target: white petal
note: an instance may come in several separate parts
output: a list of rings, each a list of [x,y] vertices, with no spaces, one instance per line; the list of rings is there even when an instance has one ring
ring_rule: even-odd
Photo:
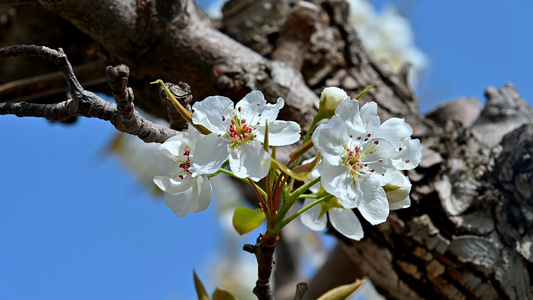
[[[366,149],[369,147],[375,148],[376,151],[365,157],[363,160],[365,162],[379,161],[379,159],[392,158],[395,153],[395,149],[389,141],[382,139],[371,139],[363,144],[363,148]]]
[[[330,221],[333,227],[342,234],[347,237],[354,240],[360,240],[364,235],[364,233],[360,222],[357,217],[351,209],[335,208],[329,210],[328,213]]]
[[[393,166],[392,160],[388,158],[381,160],[381,162],[376,162],[368,163],[368,169],[374,169],[374,172],[369,173],[360,176],[372,176],[373,180],[377,180],[381,186],[388,184],[394,177],[397,171]]]
[[[336,166],[329,164],[326,160],[322,160],[318,169],[321,176],[321,184],[324,189],[331,194],[337,197],[342,204],[346,203],[349,207],[355,207],[359,198],[355,188],[355,184],[354,179],[348,170],[346,166],[342,165]]]
[[[410,137],[412,135],[413,131],[410,125],[403,120],[405,119],[395,118],[390,118],[381,124],[379,136],[375,136],[378,137],[383,138],[388,140],[392,143],[395,148],[399,148],[399,143],[405,139]]]
[[[336,108],[335,114],[340,117],[343,121],[348,121],[353,123],[354,121],[362,124],[362,121],[360,117],[359,104],[360,103],[356,100],[346,99]]]
[[[275,121],[268,124],[268,133],[269,131],[268,142],[269,146],[281,146],[290,145],[296,142],[300,139],[300,134],[301,130],[300,125],[296,123],[291,121]],[[264,142],[264,134],[266,130],[266,126],[261,125],[257,127],[257,139],[262,142]]]
[[[363,197],[359,203],[358,208],[364,218],[373,225],[385,222],[389,214],[389,205],[386,196],[385,192],[377,180],[373,180],[372,176],[367,177],[362,177],[358,182],[358,184],[363,193]]]
[[[192,187],[193,191],[192,190],[194,200],[190,204],[188,210],[190,212],[198,212],[203,211],[208,208],[211,201],[212,192],[212,188],[209,179],[205,176],[196,177],[195,183]]]
[[[188,126],[188,132],[189,144],[191,147],[192,148],[200,138],[204,136],[204,135],[199,132],[195,127],[190,124]]]
[[[328,161],[330,164],[337,165],[341,164],[342,160],[342,155],[344,155],[344,146],[346,146],[346,141],[349,137],[345,129],[343,121],[338,116],[334,116],[326,123],[318,126],[312,136],[313,143],[324,159]]]
[[[193,107],[193,123],[196,124],[202,125],[212,132],[215,133],[224,134],[229,126],[229,116],[234,110],[234,104],[229,98],[221,96],[211,96],[201,101],[194,103]],[[224,115],[225,120],[222,119]]]
[[[282,98],[278,98],[276,103],[274,105],[272,104],[266,104],[266,106],[262,107],[261,108],[260,114],[261,114],[259,123],[263,126],[266,122],[270,123],[274,122],[277,118],[280,110],[284,107],[284,101]]]
[[[422,157],[420,147],[420,143],[419,139],[407,139],[401,142],[402,151],[397,151],[393,158],[395,167],[401,170],[410,170],[416,168],[420,162]]]
[[[171,158],[167,156],[159,155],[157,155],[156,161],[158,169],[160,170],[163,175],[167,175],[168,176],[173,177],[177,174],[183,171],[183,169]]]
[[[164,155],[170,158],[174,158],[178,156],[183,155],[185,148],[189,148],[189,142],[188,137],[182,134],[178,134],[168,139],[162,144],[161,144],[156,152],[156,155]]]
[[[172,193],[177,193],[182,192],[189,189],[194,184],[194,180],[192,176],[186,176],[182,179],[177,178],[177,179],[172,178],[167,176],[155,176],[153,181],[159,188],[165,192]]]
[[[363,122],[366,123],[369,121],[370,121],[370,117],[377,116],[377,110],[378,112],[377,104],[374,102],[369,102],[367,103],[361,107],[360,112],[361,117]]]
[[[230,153],[230,169],[238,178],[250,178],[255,181],[257,181],[265,177],[270,169],[271,159],[270,154],[266,152],[260,142],[255,141],[251,143],[244,143],[236,149]]]
[[[370,135],[373,139],[375,136],[379,136],[381,123],[380,122],[380,118],[377,116],[369,115],[371,116],[367,116],[365,121],[366,133]]]
[[[203,175],[204,174],[208,175],[216,173],[220,168],[229,155],[229,147],[230,143],[220,137],[215,132],[201,138],[194,147],[191,154],[193,158],[190,170],[193,176]]]
[[[301,220],[304,225],[312,230],[317,231],[321,231],[326,227],[327,223],[327,218],[325,213],[320,219],[321,205],[319,204],[313,207],[305,212],[300,216]],[[311,199],[305,199],[303,205],[304,207],[310,204],[315,200]]]
[[[347,99],[338,106],[336,110],[336,114],[340,119],[344,121],[348,135],[350,135],[354,138],[360,137],[364,137],[366,133],[366,129],[362,121],[359,110],[359,104],[357,100],[353,100]]]
[[[246,119],[248,124],[255,125],[259,120],[258,114],[263,110],[266,105],[266,101],[261,91],[253,91],[249,93],[235,105],[235,109],[240,119]]]
[[[212,191],[210,181],[206,177],[203,176],[194,178],[194,183],[191,188],[179,193],[165,193],[165,204],[175,213],[180,217],[184,217],[189,212],[193,213],[203,211],[208,207],[211,201],[211,195]]]
[[[189,210],[189,207],[192,202],[195,201],[192,189],[190,189],[180,193],[165,193],[164,201],[167,207],[171,208],[172,211],[182,218],[186,215]]]

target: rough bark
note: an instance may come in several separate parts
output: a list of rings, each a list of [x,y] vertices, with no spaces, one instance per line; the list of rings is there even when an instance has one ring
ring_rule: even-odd
[[[342,1],[313,0],[303,4],[296,0],[259,1],[233,0],[225,8],[221,28],[217,29],[197,8],[193,1],[71,1],[40,1],[36,3],[12,7],[2,6],[1,44],[40,44],[55,48],[61,45],[75,66],[125,63],[131,69],[130,85],[136,94],[136,105],[159,117],[170,118],[166,103],[160,101],[158,87],[147,84],[159,78],[171,82],[186,81],[195,100],[217,94],[238,100],[250,90],[261,89],[270,101],[283,96],[287,104],[282,117],[298,121],[305,129],[316,110],[319,92],[327,85],[343,87],[352,97],[371,84],[377,84],[362,100],[378,102],[382,121],[393,116],[405,117],[423,143],[423,160],[418,168],[408,174],[413,184],[411,208],[393,212],[386,223],[375,227],[365,224],[365,238],[359,242],[340,239],[347,257],[355,262],[352,274],[363,274],[369,277],[381,294],[390,299],[442,298],[447,299],[533,299],[533,283],[533,113],[511,84],[501,88],[487,88],[485,108],[467,99],[443,105],[425,117],[419,112],[415,95],[404,81],[366,51],[347,21],[347,4]],[[59,82],[64,82],[54,66],[18,59],[0,61],[0,102],[17,102],[28,99],[36,103],[56,103],[64,100],[57,94]],[[89,78],[80,85],[97,91],[104,90],[105,70],[97,72],[82,68]],[[23,87],[39,81],[35,76],[45,76],[47,84],[30,90]],[[311,284],[306,297],[320,294],[321,284]],[[37,29],[44,24],[50,29],[45,32]],[[339,256],[337,264],[344,264]]]

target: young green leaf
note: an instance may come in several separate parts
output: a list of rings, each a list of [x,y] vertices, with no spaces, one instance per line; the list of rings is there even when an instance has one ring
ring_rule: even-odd
[[[343,300],[345,299],[361,286],[364,281],[365,280],[360,280],[358,279],[353,283],[337,287],[327,292],[317,299],[320,300]]]
[[[237,298],[230,293],[224,290],[221,290],[217,288],[213,294],[212,299],[215,300],[237,300]]]
[[[254,209],[247,207],[241,206],[236,209],[233,216],[233,225],[236,231],[241,235],[248,233],[257,228],[262,224],[266,217],[263,211],[258,209]]]
[[[210,298],[205,289],[205,288],[195,272],[196,271],[193,271],[194,277],[194,282],[196,291],[198,296],[198,300],[210,300]]]

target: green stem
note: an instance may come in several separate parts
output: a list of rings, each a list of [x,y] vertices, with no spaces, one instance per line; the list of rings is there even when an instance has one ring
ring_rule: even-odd
[[[314,179],[308,182],[307,182],[301,186],[292,193],[291,193],[289,197],[292,198],[296,199],[302,194],[310,188],[315,184],[319,182],[320,182],[321,177],[318,177]]]
[[[321,198],[302,208],[288,218],[282,221],[280,225],[278,230],[280,230],[289,223],[296,218],[306,211],[322,202],[330,199],[334,197],[335,196],[329,195],[328,195]]]
[[[279,211],[276,215],[276,222],[279,223],[285,218],[285,216],[289,210],[294,204],[299,197],[312,186],[320,181],[320,177],[318,177],[309,182],[306,183],[289,195],[286,195],[283,200],[282,205]]]
[[[300,199],[318,199],[318,196],[315,194],[303,194],[298,197]]]

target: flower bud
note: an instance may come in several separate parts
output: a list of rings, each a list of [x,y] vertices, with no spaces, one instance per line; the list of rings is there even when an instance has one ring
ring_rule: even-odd
[[[319,114],[324,118],[331,118],[335,114],[335,110],[339,105],[341,103],[348,97],[347,93],[343,90],[337,87],[327,87],[322,91],[320,99]]]
[[[326,109],[331,110],[335,110],[338,105],[346,98],[348,97],[347,93],[343,90],[337,87],[326,87],[322,92],[320,101],[324,101]]]
[[[390,210],[394,210],[402,208],[410,207],[410,200],[409,196],[411,188],[411,184],[409,180],[406,176],[399,172],[397,172],[396,176],[391,182],[383,187],[386,193],[387,198],[389,205]]]

